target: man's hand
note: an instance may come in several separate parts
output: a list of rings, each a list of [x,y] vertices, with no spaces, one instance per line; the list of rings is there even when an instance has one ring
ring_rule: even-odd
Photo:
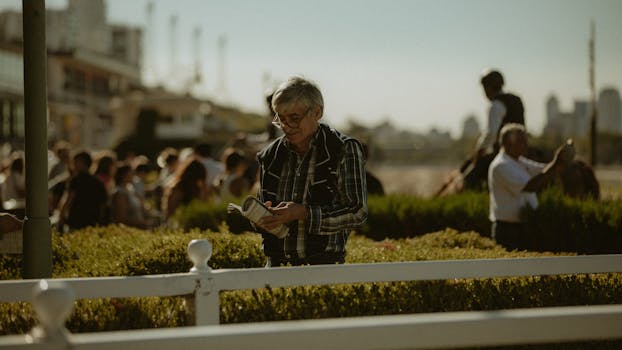
[[[574,159],[575,152],[572,140],[570,138],[566,143],[562,145],[557,149],[553,160],[546,165],[541,173],[531,178],[524,187],[522,191],[527,192],[535,192],[543,188],[550,178],[556,174],[559,174],[564,168],[567,165]]]
[[[488,150],[486,147],[482,147],[482,148],[477,149],[474,156],[473,155],[474,159],[475,160],[479,159],[483,157],[487,154],[488,154]]]
[[[281,202],[275,207],[271,207],[272,203],[268,200],[265,204],[274,215],[272,216],[262,218],[258,224],[265,229],[271,230],[282,224],[286,224],[292,221],[305,219],[307,215],[307,209],[304,205],[292,202]]]
[[[566,143],[562,145],[556,150],[554,158],[552,162],[551,162],[553,167],[558,170],[563,169],[567,165],[573,160],[575,155],[575,151],[572,139],[568,139]]]

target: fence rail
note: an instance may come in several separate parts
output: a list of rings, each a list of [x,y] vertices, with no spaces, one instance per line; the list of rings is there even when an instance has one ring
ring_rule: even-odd
[[[472,312],[460,312],[408,315],[361,317],[336,319],[269,322],[259,323],[144,330],[78,334],[52,339],[38,339],[31,337],[29,342],[24,336],[9,336],[0,338],[0,349],[56,349],[89,350],[131,349],[166,350],[175,348],[190,349],[265,350],[284,349],[315,350],[319,348],[328,350],[441,349],[482,346],[552,343],[580,341],[593,341],[622,338],[622,305],[604,305],[599,306],[564,307]]]
[[[169,296],[192,294],[202,283],[211,283],[217,290],[234,290],[270,287],[380,282],[505,277],[622,272],[622,255],[596,255],[592,256],[498,259],[458,260],[363,264],[328,265],[293,267],[206,270],[202,273],[197,272],[140,276],[117,277],[60,278],[54,280],[63,281],[74,290],[78,299],[116,297]],[[13,280],[0,282],[0,302],[30,301],[33,287],[39,280]]]
[[[266,338],[267,344],[283,344],[282,334],[308,333],[338,339],[368,339],[373,333],[386,338],[390,334],[408,339],[408,348],[413,349],[420,345],[426,348],[447,347],[487,345],[487,339],[496,339],[494,344],[517,344],[517,337],[512,335],[518,326],[521,334],[542,333],[547,335],[522,338],[522,343],[531,342],[584,340],[622,337],[622,305],[459,313],[361,318],[334,321],[320,320],[280,322],[218,327],[220,310],[219,291],[271,287],[355,283],[530,276],[622,272],[622,255],[602,255],[588,256],[406,262],[400,263],[356,264],[297,267],[212,270],[207,264],[212,252],[211,244],[204,240],[193,240],[187,248],[194,265],[189,273],[127,277],[75,278],[49,280],[62,287],[49,288],[48,294],[55,295],[44,299],[45,291],[38,280],[0,281],[0,302],[30,301],[44,306],[35,307],[42,325],[30,336],[10,336],[0,338],[0,349],[9,343],[21,347],[36,346],[37,339],[71,339],[71,348],[114,348],[113,343],[122,340],[133,347],[155,349],[171,340],[193,347],[199,344],[227,344],[227,349],[246,348],[237,339],[252,338],[251,344]],[[149,331],[115,332],[93,335],[53,336],[49,334],[64,334],[63,318],[59,321],[50,315],[59,314],[58,307],[70,297],[59,298],[63,290],[71,292],[71,298],[66,308],[71,309],[73,299],[188,295],[192,297],[196,325],[205,327]],[[475,333],[465,332],[463,341],[451,345],[442,340],[443,336],[424,342],[432,328],[441,335],[449,331],[461,334],[467,329],[457,325],[472,327]],[[491,319],[508,326],[505,330],[490,327]],[[300,348],[300,334],[292,337],[293,344]],[[276,336],[270,325],[278,331],[278,340],[272,339]],[[354,346],[346,349],[362,349],[371,347]],[[474,342],[474,334],[484,338]],[[265,329],[257,334],[250,329]],[[392,348],[383,341],[386,346],[373,348]],[[371,339],[363,344],[375,344]],[[43,323],[47,318],[56,320]],[[236,337],[226,338],[235,333]]]

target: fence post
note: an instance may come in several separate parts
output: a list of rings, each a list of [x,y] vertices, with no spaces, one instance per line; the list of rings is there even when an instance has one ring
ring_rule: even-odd
[[[34,288],[34,294],[32,300],[32,306],[39,320],[40,325],[34,327],[30,333],[26,335],[27,342],[34,343],[45,343],[53,349],[65,349],[69,347],[71,335],[63,325],[72,311],[75,295],[72,289],[62,282],[56,281],[41,280]]]
[[[188,245],[188,254],[194,265],[189,272],[197,274],[194,297],[186,300],[189,309],[194,316],[194,325],[198,326],[207,325],[215,325],[219,324],[220,318],[220,309],[219,290],[211,268],[207,264],[212,254],[212,244],[207,240],[200,239],[198,240],[192,240]]]

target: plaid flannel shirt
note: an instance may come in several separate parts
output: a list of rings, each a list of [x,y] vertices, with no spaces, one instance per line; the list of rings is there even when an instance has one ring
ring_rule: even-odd
[[[324,252],[345,252],[345,247],[349,233],[353,229],[359,227],[366,221],[368,213],[367,206],[367,197],[364,161],[360,144],[355,140],[341,136],[344,140],[342,152],[342,157],[336,169],[337,187],[333,198],[330,202],[313,205],[309,203],[309,196],[311,185],[328,179],[317,179],[315,172],[318,160],[318,147],[326,147],[325,151],[330,154],[335,154],[335,150],[330,150],[322,140],[327,136],[323,134],[333,132],[328,126],[321,123],[317,132],[312,140],[308,151],[304,156],[300,156],[290,148],[286,139],[281,140],[287,149],[287,157],[282,167],[277,189],[272,189],[276,197],[276,205],[282,201],[290,201],[307,205],[308,209],[307,219],[296,221],[290,224],[290,231],[288,236],[284,238],[284,253],[286,257],[298,257],[303,258],[309,256],[305,250],[305,240],[310,235],[324,235],[328,237],[328,242]],[[263,164],[270,164],[273,159],[264,159]],[[266,170],[262,167],[261,172]]]

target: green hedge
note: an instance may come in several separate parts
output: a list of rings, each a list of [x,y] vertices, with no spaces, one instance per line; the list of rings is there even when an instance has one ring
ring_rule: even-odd
[[[53,233],[53,278],[74,277],[128,276],[135,275],[187,272],[193,266],[187,256],[187,245],[191,239],[206,238],[212,242],[215,248],[209,265],[215,268],[262,267],[265,261],[260,245],[260,237],[254,234],[236,235],[229,233],[193,230],[189,232],[170,230],[154,232],[121,226],[109,226],[89,228],[60,236]],[[184,299],[179,297],[161,298],[113,298],[77,301],[67,326],[72,332],[79,332],[184,326],[188,324],[186,308]],[[36,323],[29,303],[0,303],[0,334],[26,333]],[[0,255],[0,263],[3,267],[0,273],[0,279],[21,279],[21,269],[22,257],[13,255]]]
[[[248,220],[238,214],[232,213],[228,213],[227,207],[228,203],[216,203],[197,201],[193,201],[188,206],[179,208],[173,216],[173,221],[183,230],[199,229],[206,230],[218,231],[223,229],[234,233],[241,233],[253,230]]]
[[[557,190],[551,189],[539,195],[540,205],[537,210],[524,210],[523,215],[528,228],[526,244],[522,249],[559,252],[566,251],[588,254],[622,253],[622,199],[597,201],[572,199],[564,196]],[[490,222],[488,218],[489,204],[488,193],[469,192],[440,198],[427,199],[403,195],[393,195],[381,197],[372,197],[368,199],[369,217],[366,225],[359,231],[366,236],[376,240],[413,237],[449,228],[461,231],[475,231],[486,237],[490,236]],[[237,233],[250,230],[248,223],[239,217],[226,215],[226,205],[216,205],[197,202],[179,212],[177,218],[182,228],[187,229],[195,228],[217,230],[224,224],[233,232]]]
[[[550,190],[540,195],[539,206],[536,210],[525,208],[522,213],[529,228],[527,245],[525,248],[538,251],[569,251],[590,254],[622,253],[622,199],[601,201],[572,199],[561,195],[558,191]]]
[[[521,278],[468,279],[394,283],[381,283],[250,290],[225,292],[221,293],[221,323],[351,316],[470,310],[486,310],[528,307],[622,303],[622,276],[618,274]],[[186,272],[192,266],[186,255],[187,244],[191,239],[204,238],[211,240],[214,246],[214,254],[209,264],[215,268],[262,267],[264,262],[259,235],[193,230],[189,232],[177,231],[150,232],[119,226],[92,228],[61,236],[54,235],[54,277],[133,275]],[[490,240],[474,232],[460,233],[454,230],[446,230],[413,238],[377,241],[358,235],[353,235],[348,243],[347,263],[358,263],[452,259],[498,258],[552,255],[532,252],[508,252]],[[114,298],[78,301],[66,326],[73,332],[185,326],[189,324],[186,303],[183,297],[147,298]],[[36,323],[28,303],[2,303],[0,307],[0,334],[26,333]],[[2,266],[14,267],[3,269],[2,279],[20,278],[18,266],[22,265],[20,256],[0,256]]]
[[[371,238],[378,240],[386,238],[405,238],[445,229],[449,227],[459,230],[471,230],[479,232],[485,235],[490,233],[490,224],[488,220],[488,198],[486,194],[474,192],[434,199],[425,199],[407,195],[373,196],[368,198],[369,214],[368,223],[362,228],[361,232]],[[222,203],[216,204],[196,201],[177,211],[174,217],[180,228],[187,230],[195,228],[214,230],[218,230],[224,227],[235,233],[241,233],[252,229],[247,220],[237,215],[228,214],[226,204]]]
[[[368,198],[369,215],[367,224],[362,228],[362,233],[371,238],[378,240],[386,238],[399,238],[412,237],[444,229],[449,227],[461,231],[475,231],[489,237],[490,225],[488,218],[488,196],[484,193],[468,192],[463,194],[431,199],[426,199],[414,196],[396,195]]]

